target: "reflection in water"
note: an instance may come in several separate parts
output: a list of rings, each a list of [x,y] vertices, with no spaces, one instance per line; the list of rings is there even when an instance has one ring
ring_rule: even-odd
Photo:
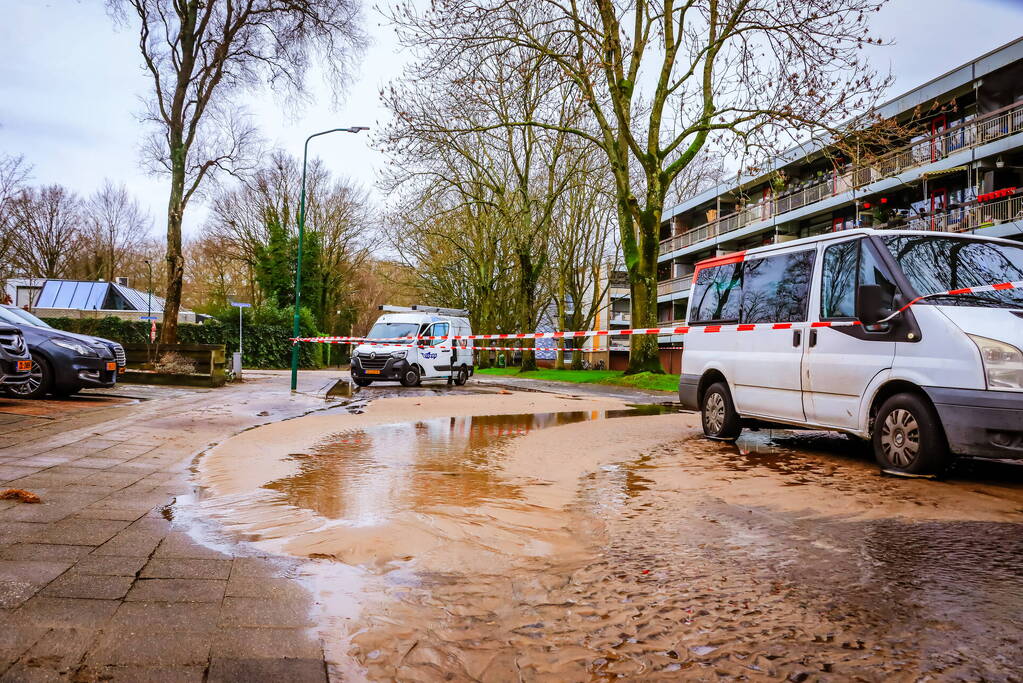
[[[382,524],[399,512],[413,510],[422,512],[436,506],[453,505],[464,507],[520,499],[517,487],[502,481],[497,471],[501,458],[498,447],[508,436],[523,435],[539,429],[589,420],[663,413],[670,409],[664,406],[654,405],[614,411],[571,412],[439,418],[417,422],[382,425],[340,435],[309,453],[296,453],[289,456],[301,469],[294,475],[269,483],[264,487],[283,494],[283,503],[310,510],[332,520],[339,520],[350,526],[370,526]]]

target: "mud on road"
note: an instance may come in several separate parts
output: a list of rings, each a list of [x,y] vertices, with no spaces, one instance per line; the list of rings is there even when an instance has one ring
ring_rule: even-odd
[[[346,680],[577,680],[713,678],[816,680],[1020,680],[1023,601],[1023,467],[984,463],[960,468],[947,482],[882,478],[863,447],[846,437],[822,433],[750,432],[734,446],[700,439],[694,415],[636,414],[617,401],[519,394],[414,397],[374,401],[364,415],[315,415],[246,432],[209,453],[200,464],[201,512],[231,536],[283,555],[305,558],[300,573],[313,591],[332,671]]]

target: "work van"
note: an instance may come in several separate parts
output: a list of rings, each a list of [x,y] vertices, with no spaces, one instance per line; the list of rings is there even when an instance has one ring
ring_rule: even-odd
[[[351,379],[359,386],[367,386],[376,381],[398,381],[405,386],[417,386],[425,379],[445,379],[450,383],[462,385],[474,374],[474,349],[472,340],[450,338],[456,336],[464,337],[472,334],[467,311],[423,306],[402,307],[392,306],[380,306],[386,313],[378,318],[364,341],[353,350],[351,364]],[[447,339],[428,339],[432,337],[447,337]]]
[[[1023,281],[1023,245],[1007,240],[939,232],[881,231],[859,229],[792,241],[709,259],[696,264],[689,300],[686,345],[678,396],[685,407],[701,411],[704,434],[713,439],[735,440],[744,425],[764,423],[840,431],[872,441],[875,456],[882,468],[909,473],[934,473],[945,469],[954,455],[1023,459],[1023,290],[1002,283]],[[1000,283],[998,289],[970,290]]]

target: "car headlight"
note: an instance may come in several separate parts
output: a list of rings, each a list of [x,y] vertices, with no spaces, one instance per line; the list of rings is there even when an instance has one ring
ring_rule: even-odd
[[[55,338],[51,340],[53,344],[72,351],[81,356],[86,356],[93,357],[98,356],[97,352],[93,349],[73,339],[67,338]]]
[[[402,350],[400,351],[395,351],[390,354],[392,358],[397,359],[401,359],[406,358],[408,351]]]
[[[988,389],[1008,391],[1023,391],[1023,351],[1016,347],[1006,343],[984,337],[969,335],[978,348],[982,359]]]

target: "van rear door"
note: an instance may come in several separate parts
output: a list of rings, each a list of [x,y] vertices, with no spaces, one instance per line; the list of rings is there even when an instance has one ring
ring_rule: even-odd
[[[896,347],[895,339],[888,326],[872,331],[859,326],[817,328],[810,330],[803,362],[804,384],[804,405],[807,421],[818,425],[858,429],[862,423],[860,412],[864,392],[877,375],[892,368]],[[859,284],[878,284],[888,302],[894,301],[898,288],[889,270],[870,241],[863,237],[837,242],[825,242],[822,246],[822,270],[819,304],[815,306],[811,319],[825,321],[855,321],[856,290]]]

